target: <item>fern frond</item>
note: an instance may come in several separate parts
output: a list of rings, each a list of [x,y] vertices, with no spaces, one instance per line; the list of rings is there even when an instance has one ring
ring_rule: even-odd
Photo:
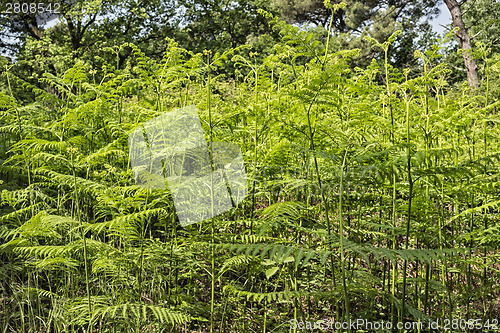
[[[478,212],[487,212],[491,209],[497,208],[500,207],[500,200],[496,200],[498,201],[492,201],[477,207],[471,208],[464,211],[450,218],[450,220],[445,224],[448,224],[452,222],[458,218],[466,215],[471,214]]]

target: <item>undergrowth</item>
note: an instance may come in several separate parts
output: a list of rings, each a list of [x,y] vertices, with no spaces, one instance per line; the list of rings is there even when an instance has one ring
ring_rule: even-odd
[[[475,92],[447,85],[448,65],[440,61],[440,46],[415,54],[421,65],[420,72],[398,71],[390,66],[390,46],[396,35],[383,44],[373,41],[373,47],[383,52],[382,62],[373,61],[367,68],[352,68],[351,62],[358,50],[334,51],[308,33],[271,18],[271,23],[284,38],[262,62],[244,47],[218,54],[194,54],[182,49],[171,39],[161,62],[150,59],[131,43],[122,45],[135,53],[125,68],[108,67],[101,70],[79,61],[55,75],[47,72],[34,87],[8,66],[2,73],[9,85],[0,95],[0,186],[1,332],[282,332],[292,330],[290,320],[302,321],[362,319],[393,322],[464,318],[484,320],[500,317],[499,289],[500,198],[498,99],[487,92]],[[212,219],[183,228],[179,227],[169,191],[144,189],[135,185],[130,166],[127,137],[138,125],[163,113],[189,105],[197,106],[209,141],[233,142],[242,148],[247,171],[249,195],[238,207]],[[500,64],[488,61],[488,85],[497,82]],[[15,96],[18,89],[35,95],[35,102],[27,103]],[[234,77],[217,75],[221,65],[234,65]]]

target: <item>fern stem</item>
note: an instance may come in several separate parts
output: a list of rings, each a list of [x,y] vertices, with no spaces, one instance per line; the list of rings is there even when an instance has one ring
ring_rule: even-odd
[[[409,192],[407,216],[406,227],[405,250],[408,250],[409,244],[410,231],[411,211],[412,206],[413,186],[413,182],[412,178],[411,167],[410,128],[410,124],[409,111],[410,113],[409,101],[405,94],[406,114],[406,118],[407,158],[407,167],[409,187]],[[400,321],[402,322],[404,318],[405,314],[406,283],[407,271],[407,258],[404,259],[403,274],[402,305],[401,316]]]
[[[254,137],[255,141],[254,148],[254,172],[257,173],[257,159],[258,137],[258,117],[257,113],[258,91],[258,69],[257,64],[255,59],[254,67],[253,69],[255,76],[254,99],[254,112],[255,122]],[[256,194],[255,196],[256,182],[255,177],[254,177],[252,188],[252,204],[251,213],[250,230],[250,234],[253,234],[254,224],[254,214],[256,202]]]
[[[344,242],[344,227],[343,212],[342,208],[343,204],[342,200],[343,196],[343,191],[344,170],[348,149],[347,147],[344,155],[340,174],[339,205],[339,228],[340,248],[339,248],[341,259],[342,282],[343,288],[343,294],[345,306],[346,315],[345,322],[350,322],[350,299],[347,290],[346,282],[345,265]],[[348,329],[349,333],[351,331],[350,326]]]
[[[77,182],[76,172],[74,162],[74,155],[76,152],[76,148],[69,148],[70,152],[71,160],[71,166],[73,175],[74,185],[74,191],[76,210],[77,216],[77,220],[80,225],[81,235],[83,243],[84,257],[84,262],[85,276],[87,297],[88,301],[89,321],[88,328],[88,332],[92,332],[92,308],[91,301],[90,286],[88,270],[88,253],[85,232],[81,221],[81,217],[79,205],[78,191]]]
[[[215,234],[214,201],[214,197],[213,186],[214,188],[213,177],[214,167],[213,156],[211,147],[210,146],[209,153],[211,168],[210,177],[211,187],[210,185],[211,198],[211,244],[211,292],[210,315],[210,333],[214,333],[214,325],[215,303]],[[211,66],[210,59],[211,51],[206,52],[207,56],[207,104],[209,116],[209,124],[210,130],[209,135],[210,143],[214,142],[213,141],[213,124],[212,120],[211,99],[211,72],[210,74]]]

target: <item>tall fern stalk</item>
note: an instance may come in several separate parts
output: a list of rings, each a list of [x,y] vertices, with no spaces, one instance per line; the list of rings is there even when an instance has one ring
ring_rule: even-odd
[[[401,34],[401,30],[396,30],[384,43],[380,43],[376,40],[370,37],[364,37],[372,43],[372,47],[378,48],[382,50],[384,55],[384,66],[385,86],[385,90],[387,97],[387,105],[389,110],[390,120],[390,143],[394,149],[396,146],[396,130],[394,124],[394,118],[395,118],[392,99],[391,84],[389,73],[389,50],[391,45],[395,40],[397,36]],[[393,160],[391,170],[391,180],[392,186],[391,201],[392,205],[391,218],[391,224],[393,228],[392,243],[392,249],[397,250],[397,242],[395,232],[397,225],[397,204],[396,199],[397,193],[396,188],[397,182],[395,166]],[[397,261],[393,261],[392,266],[391,291],[392,298],[391,303],[391,311],[392,325],[396,327],[396,306],[394,302],[396,298],[396,293],[398,274],[398,265]],[[385,102],[384,104],[384,115],[385,113]]]
[[[409,246],[410,231],[412,207],[413,185],[412,175],[411,168],[411,151],[410,128],[410,105],[411,97],[408,97],[404,91],[405,96],[404,100],[406,107],[406,134],[407,156],[407,174],[409,186],[408,199],[407,219],[406,223],[405,240],[405,250],[408,250]],[[407,272],[407,267],[408,261],[405,257],[403,266],[402,307],[400,321],[401,323],[405,317],[406,288]]]
[[[345,322],[350,322],[351,318],[350,313],[350,299],[347,290],[345,267],[344,239],[344,230],[343,207],[343,203],[342,201],[344,193],[344,172],[346,160],[347,155],[349,147],[346,147],[346,151],[345,151],[340,172],[339,202],[339,232],[340,246],[339,248],[341,260],[342,281],[343,291],[343,295],[346,313]],[[351,328],[349,327],[348,331],[350,332]]]
[[[210,222],[211,228],[211,292],[210,315],[210,332],[213,333],[214,329],[215,301],[215,281],[216,277],[215,270],[215,219],[216,218],[212,217]],[[210,60],[211,52],[207,50],[206,54],[207,58],[207,104],[209,120],[209,133],[210,145],[213,141],[213,126],[212,119],[211,96],[211,64]],[[213,161],[212,150],[210,146],[209,152],[211,168],[210,179],[211,203],[211,215],[214,216],[214,202],[213,185],[214,187],[213,178],[214,165]]]
[[[84,259],[85,281],[86,287],[88,311],[89,315],[88,332],[92,332],[92,309],[90,289],[89,275],[88,264],[88,254],[85,230],[84,226],[80,225],[81,235],[82,241],[83,243]],[[76,214],[78,223],[82,225],[81,218],[81,212],[79,204],[78,191],[78,185],[75,167],[75,163],[74,158],[77,151],[75,148],[67,148],[70,155],[70,163],[73,175],[74,197],[76,210]]]

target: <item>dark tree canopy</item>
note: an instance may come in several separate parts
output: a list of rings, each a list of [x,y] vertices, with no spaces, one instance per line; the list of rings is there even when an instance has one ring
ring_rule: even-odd
[[[164,39],[170,32],[178,27],[176,12],[177,4],[171,1],[167,2],[159,0],[127,0],[123,1],[117,0],[90,1],[82,0],[69,0],[61,4],[59,16],[66,28],[58,31],[69,35],[70,43],[70,48],[80,56],[94,46],[96,42],[100,45],[103,41],[116,45],[125,42],[132,42],[146,46],[158,39]],[[16,54],[25,43],[27,36],[39,41],[43,38],[46,19],[37,14],[27,14],[13,15],[2,13],[0,17],[0,38],[2,47]],[[60,4],[60,1],[50,0],[42,3]]]
[[[438,14],[437,6],[439,2],[438,0],[421,0],[403,1],[385,0],[381,1],[377,0],[367,0],[359,1],[350,0],[344,1],[347,5],[345,10],[339,10],[335,15],[333,26],[334,32],[355,32],[360,33],[367,27],[374,23],[374,21],[382,19],[377,15],[384,11],[384,16],[390,16],[399,21],[408,20],[412,20],[414,24],[423,17],[431,18]],[[330,11],[325,8],[324,1],[318,0],[273,0],[272,4],[289,23],[312,23],[327,28],[329,23],[330,15]]]
[[[181,44],[185,44],[188,49],[200,51],[204,49],[221,50],[242,45],[260,36],[271,33],[271,31],[265,18],[256,11],[260,9],[271,11],[269,0],[237,0],[233,1],[215,0],[188,0],[183,3],[181,7],[186,24],[182,29],[185,40],[180,39]]]

